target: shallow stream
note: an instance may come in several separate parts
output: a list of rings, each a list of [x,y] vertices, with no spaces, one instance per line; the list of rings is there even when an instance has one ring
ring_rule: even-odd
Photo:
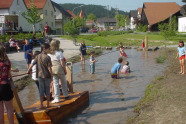
[[[146,86],[154,80],[155,76],[161,75],[163,70],[164,70],[165,66],[156,63],[155,60],[156,54],[159,52],[150,52],[146,53],[141,51],[137,51],[134,49],[125,50],[128,56],[127,60],[130,63],[131,73],[127,75],[121,75],[121,79],[111,79],[109,74],[112,66],[116,63],[119,56],[119,51],[104,51],[104,55],[95,58],[99,61],[96,64],[96,73],[93,75],[90,74],[89,60],[87,60],[85,65],[81,65],[81,63],[77,63],[73,65],[73,71],[74,91],[84,91],[88,90],[90,95],[90,103],[89,107],[80,114],[73,118],[68,119],[68,124],[122,124],[126,123],[128,118],[134,115],[133,111],[134,107],[139,101],[143,97]],[[28,86],[22,91],[18,93],[24,106],[30,105],[39,100],[39,94],[35,84],[32,84]]]

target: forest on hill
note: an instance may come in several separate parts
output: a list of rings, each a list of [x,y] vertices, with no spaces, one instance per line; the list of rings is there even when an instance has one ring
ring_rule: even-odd
[[[107,17],[114,18],[116,14],[117,11],[118,14],[127,15],[127,17],[129,13],[121,10],[117,10],[116,12],[116,9],[111,7],[109,8],[109,12],[108,10],[108,6],[94,5],[77,4],[76,4],[67,3],[63,4],[59,4],[66,10],[68,10],[68,9],[72,11],[73,11],[73,8],[74,10],[74,12],[77,16],[80,13],[81,9],[82,9],[85,14],[86,18],[89,14],[93,13],[97,18]],[[79,6],[80,6],[83,5],[82,7],[78,7]],[[76,7],[77,7],[79,8],[74,9]]]

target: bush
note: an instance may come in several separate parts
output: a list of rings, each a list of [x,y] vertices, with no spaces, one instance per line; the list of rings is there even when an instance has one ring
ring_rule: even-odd
[[[146,32],[148,30],[148,26],[147,25],[139,24],[139,26],[137,26],[137,31],[142,32]]]

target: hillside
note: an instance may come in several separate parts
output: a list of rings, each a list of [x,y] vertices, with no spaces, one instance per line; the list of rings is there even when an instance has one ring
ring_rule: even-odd
[[[108,13],[107,8],[106,6],[96,5],[84,5],[83,3],[84,6],[77,8],[74,10],[74,12],[77,16],[79,14],[81,9],[83,9],[84,12],[86,16],[90,14],[91,13],[95,14],[97,18],[107,17],[109,15],[110,19],[111,18],[115,17],[116,10],[114,9],[116,8],[110,8],[109,10],[109,14]],[[79,6],[83,4],[70,4],[66,3],[68,4],[60,4],[65,10],[69,9],[69,10],[73,11],[74,8]],[[118,10],[118,14],[128,15],[128,12],[123,12],[125,11]]]

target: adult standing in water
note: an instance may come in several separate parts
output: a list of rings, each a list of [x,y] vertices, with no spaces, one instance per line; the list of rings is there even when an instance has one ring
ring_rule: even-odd
[[[13,91],[11,90],[10,77],[11,79],[11,64],[9,60],[7,55],[6,54],[5,49],[3,45],[0,45],[0,124],[4,124],[4,104],[7,110],[8,119],[10,124],[14,124],[14,118],[13,101]],[[19,71],[17,70],[12,70],[12,71],[17,72]]]
[[[49,55],[51,59],[52,63],[53,79],[54,95],[54,101],[53,99],[52,103],[56,103],[60,102],[60,95],[59,82],[59,78],[61,81],[61,85],[63,94],[65,98],[66,99],[70,98],[69,97],[67,89],[67,85],[66,74],[67,73],[66,70],[66,64],[65,64],[63,55],[59,48],[60,44],[60,41],[58,40],[52,40],[50,46],[51,46]]]
[[[81,63],[85,64],[85,55],[87,55],[86,51],[86,47],[85,42],[86,41],[82,40],[80,48],[81,58]]]

